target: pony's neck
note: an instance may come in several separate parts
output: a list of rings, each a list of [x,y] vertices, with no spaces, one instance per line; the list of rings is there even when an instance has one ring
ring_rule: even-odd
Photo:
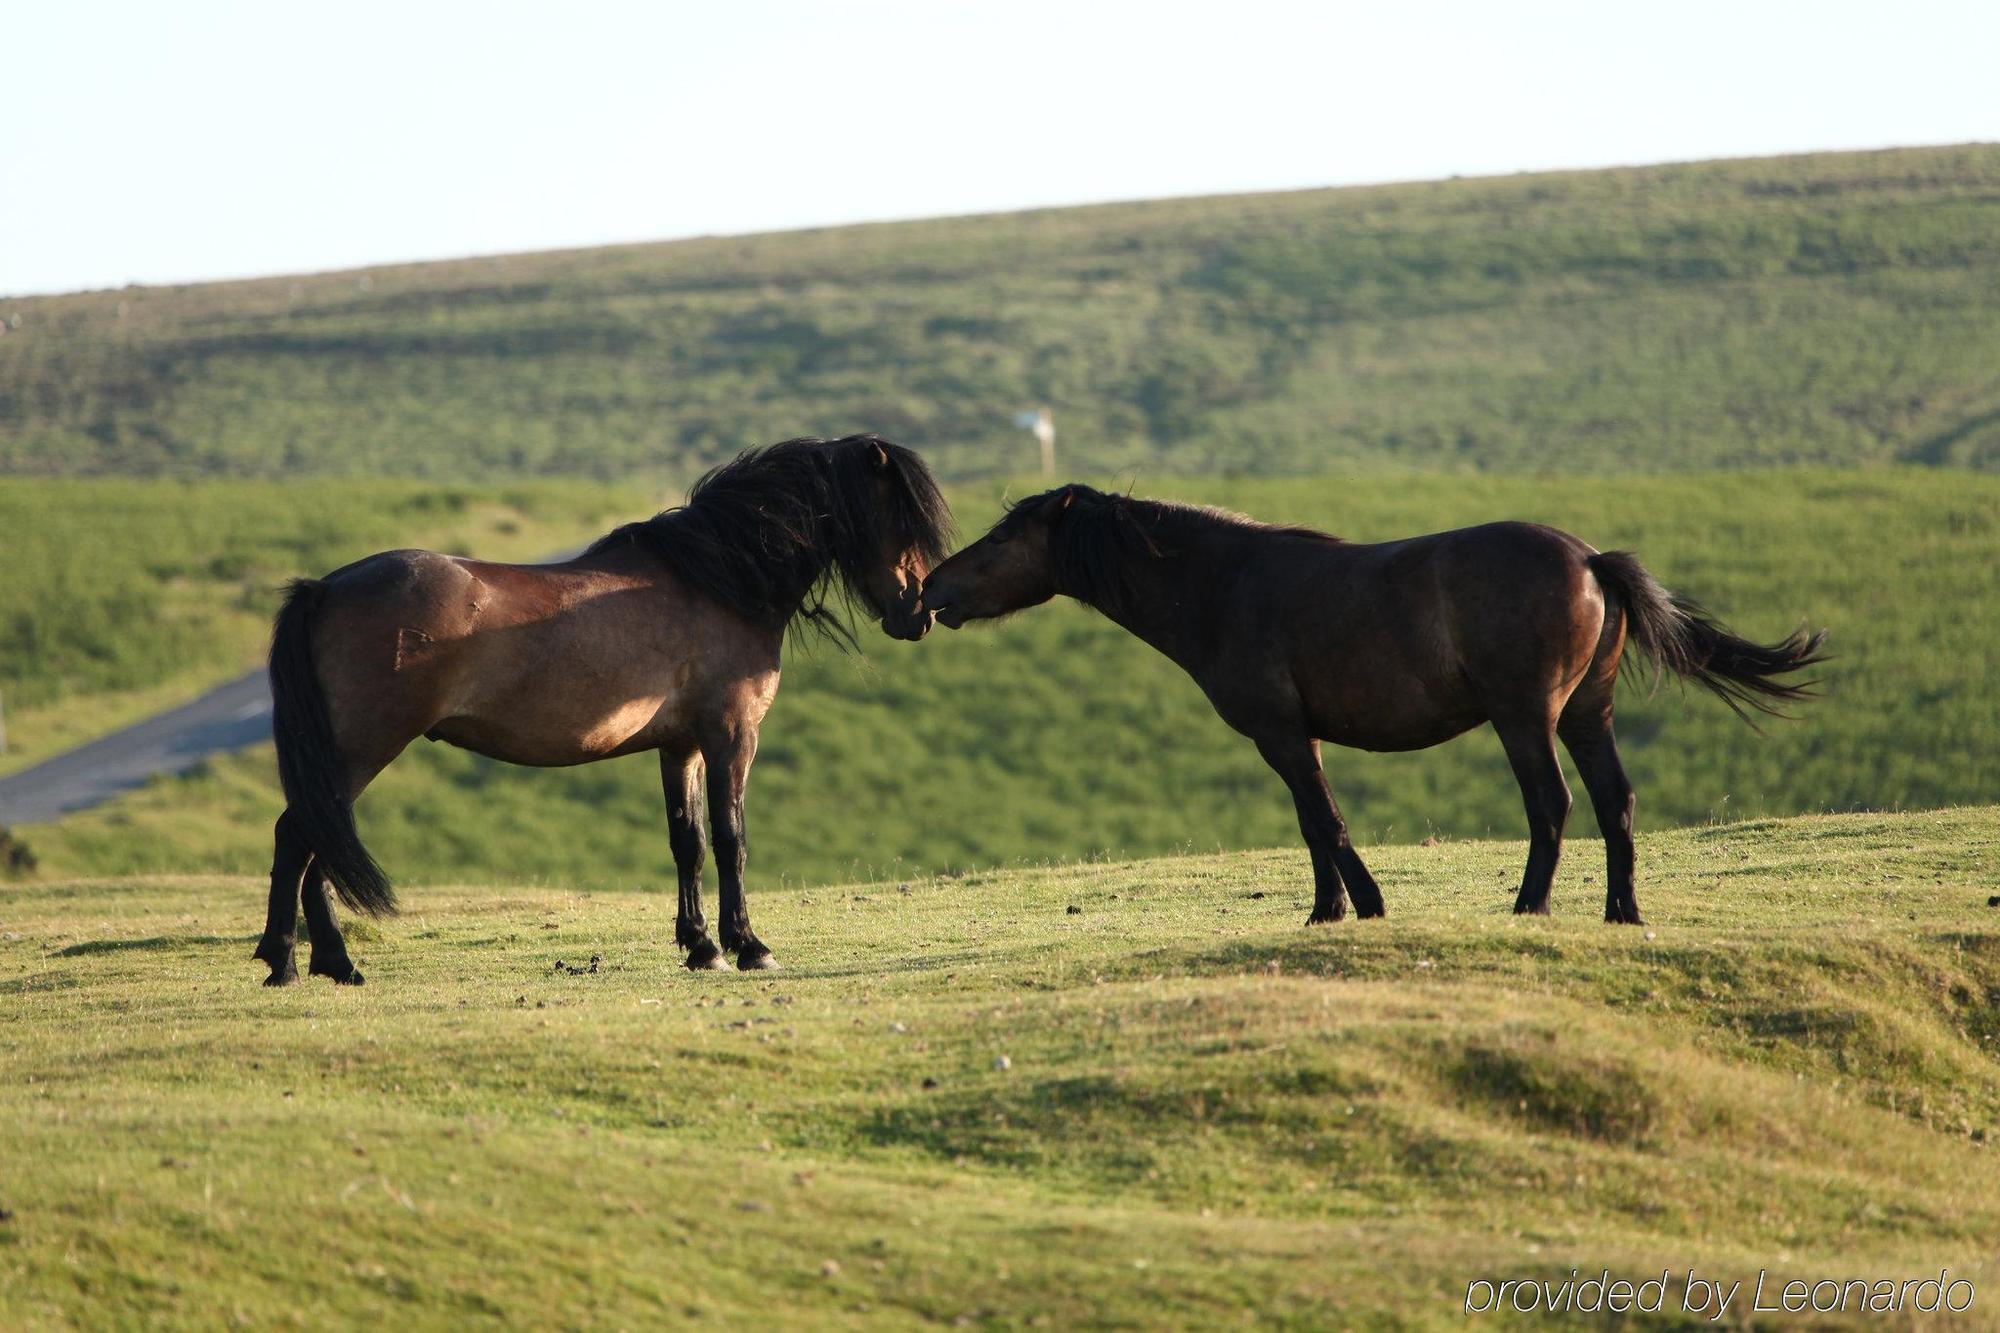
[[[1238,561],[1236,548],[1246,534],[1230,526],[1179,522],[1160,534],[1160,552],[1130,560],[1125,568],[1121,595],[1091,597],[1069,593],[1191,672],[1197,670],[1212,649],[1215,603]]]
[[[824,533],[815,531],[799,552],[773,552],[765,543],[743,547],[739,557],[763,571],[773,609],[782,616],[781,627],[787,627],[802,614],[814,618],[832,613],[816,605],[809,605],[815,591],[830,575],[834,559]],[[775,540],[786,541],[790,534],[780,534]]]
[[[818,624],[833,614],[812,596],[829,574],[835,559],[823,530],[804,534],[788,530],[768,514],[748,522],[730,506],[702,503],[699,497],[694,503],[631,526],[655,558],[661,558],[673,574],[719,604],[781,632],[802,614]]]

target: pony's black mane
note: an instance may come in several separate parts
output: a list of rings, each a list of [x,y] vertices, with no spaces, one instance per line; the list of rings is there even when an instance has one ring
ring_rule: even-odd
[[[760,623],[786,625],[797,619],[838,644],[853,646],[840,604],[866,603],[863,580],[882,549],[885,532],[934,563],[942,559],[951,537],[950,513],[928,469],[914,452],[871,434],[832,439],[802,438],[748,450],[703,476],[691,489],[684,505],[617,529],[596,541],[586,555],[628,542],[652,551],[695,591]],[[888,506],[878,505],[875,481],[883,475],[884,459],[890,481]]]
[[[1291,537],[1329,543],[1341,540],[1313,529],[1268,524],[1222,508],[1136,498],[1074,483],[1012,503],[999,528],[1022,524],[1033,514],[1048,512],[1050,552],[1059,591],[1101,609],[1111,612],[1130,604],[1134,594],[1132,572],[1143,562],[1171,557],[1191,541],[1219,532]]]

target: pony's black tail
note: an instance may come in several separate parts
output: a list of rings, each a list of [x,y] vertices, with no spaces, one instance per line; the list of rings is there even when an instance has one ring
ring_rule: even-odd
[[[1656,669],[1698,682],[1721,698],[1738,716],[1755,725],[1745,707],[1778,717],[1788,716],[1782,705],[1815,697],[1814,681],[1791,683],[1776,678],[1823,662],[1824,631],[1809,632],[1803,626],[1778,644],[1766,646],[1740,639],[1691,600],[1664,589],[1630,552],[1613,551],[1590,556],[1587,563],[1598,580],[1624,607],[1631,639]]]
[[[311,652],[311,620],[327,586],[318,580],[293,580],[276,619],[268,670],[274,703],[274,728],[281,782],[296,828],[345,905],[377,916],[397,910],[391,883],[359,839],[351,806],[340,786],[341,765],[326,700]]]

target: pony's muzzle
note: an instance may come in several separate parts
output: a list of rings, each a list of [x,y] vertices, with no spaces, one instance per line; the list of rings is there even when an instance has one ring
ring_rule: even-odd
[[[899,610],[882,617],[881,626],[885,633],[898,640],[913,642],[922,640],[928,634],[932,620],[932,614],[926,610],[909,611]]]

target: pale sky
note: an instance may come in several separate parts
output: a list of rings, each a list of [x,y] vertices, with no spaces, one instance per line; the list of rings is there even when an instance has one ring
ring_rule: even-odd
[[[356,267],[381,262],[1098,201],[1858,147],[2000,139],[2000,0],[1744,0],[1315,4],[1246,0],[1212,4],[917,0],[506,3],[14,0],[0,20],[0,294]]]

